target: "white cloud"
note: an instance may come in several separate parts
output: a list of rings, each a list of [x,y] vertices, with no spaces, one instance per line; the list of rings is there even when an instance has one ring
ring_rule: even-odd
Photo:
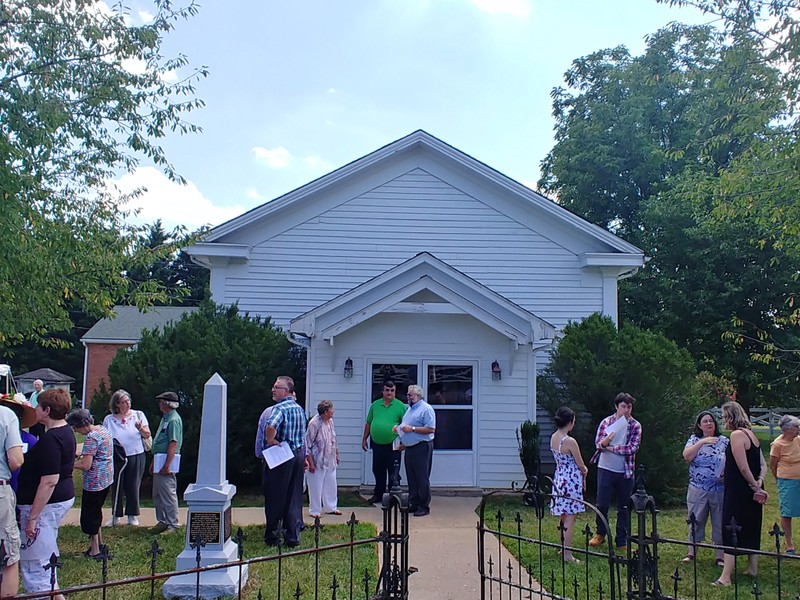
[[[326,161],[318,156],[314,155],[310,155],[303,158],[303,162],[310,167],[316,170],[323,171],[328,171],[332,170],[332,166]]]
[[[138,13],[139,19],[140,19],[142,23],[149,23],[154,20],[154,15],[149,12],[145,10],[139,10]]]
[[[151,223],[158,219],[162,220],[166,229],[181,225],[192,231],[204,225],[217,225],[241,214],[245,209],[239,205],[224,207],[217,206],[202,194],[195,184],[190,181],[184,186],[170,180],[160,171],[153,167],[141,167],[113,182],[122,193],[129,193],[138,188],[147,188],[144,194],[132,199],[126,208],[132,210],[141,209],[137,215],[130,217],[131,221],[137,223]]]
[[[245,191],[245,196],[249,199],[261,202],[265,202],[265,197],[261,195],[255,187],[248,187]]]
[[[288,150],[282,146],[272,149],[255,146],[251,150],[257,160],[264,163],[271,168],[276,169],[281,169],[288,168],[293,163],[294,158]]]
[[[531,11],[530,0],[470,0],[471,4],[482,11],[491,14],[498,14],[509,15],[517,17],[528,17]]]
[[[127,71],[135,75],[141,75],[145,73],[147,69],[147,65],[145,61],[141,59],[135,58],[128,58],[121,61],[121,66]]]

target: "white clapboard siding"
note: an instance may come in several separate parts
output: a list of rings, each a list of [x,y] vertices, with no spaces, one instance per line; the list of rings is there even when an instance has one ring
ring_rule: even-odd
[[[307,389],[310,414],[321,399],[333,400],[340,455],[339,482],[344,485],[364,484],[371,477],[361,440],[366,412],[371,401],[369,370],[372,363],[473,364],[473,452],[434,452],[434,473],[444,484],[503,488],[524,479],[515,432],[525,419],[537,419],[536,376],[549,360],[548,340],[568,323],[602,310],[616,318],[616,278],[642,265],[640,250],[583,221],[450,146],[422,131],[413,133],[287,195],[274,200],[214,229],[191,253],[210,268],[214,301],[238,304],[242,311],[271,317],[275,324],[309,337]],[[445,297],[467,315],[442,312],[394,312],[386,308],[426,290],[438,299],[424,301],[445,304]],[[443,266],[431,271],[402,270],[428,258]],[[491,379],[491,363],[499,360],[504,373],[500,382]],[[353,360],[354,376],[346,380],[341,371],[347,357]],[[504,327],[503,318],[512,318],[514,333]],[[447,288],[447,281],[466,295]]]
[[[366,375],[368,361],[392,358],[397,362],[412,362],[450,360],[457,355],[465,361],[477,363],[477,388],[473,396],[475,403],[475,429],[476,485],[487,487],[508,487],[512,481],[522,479],[515,432],[520,423],[535,416],[535,381],[529,375],[529,365],[533,365],[528,348],[515,352],[513,374],[503,357],[506,372],[502,381],[492,381],[489,368],[494,358],[508,354],[508,342],[504,337],[466,315],[415,315],[391,313],[373,317],[368,328],[355,328],[337,337],[333,347],[325,343],[314,343],[315,366],[309,369],[309,406],[315,406],[321,399],[331,399],[335,405],[335,421],[341,457],[337,478],[344,485],[356,485],[362,482],[367,456],[360,447],[365,415],[371,400]],[[343,379],[341,368],[346,357],[354,360],[354,378]],[[374,350],[376,339],[381,340],[379,354]],[[441,453],[435,453],[434,461],[443,459]]]
[[[313,217],[275,238],[265,238],[255,245],[246,264],[228,266],[225,272],[225,302],[238,301],[241,308],[252,313],[270,314],[278,325],[286,326],[290,320],[349,290],[424,251],[428,252],[559,328],[568,320],[582,317],[602,308],[602,277],[581,270],[578,255],[548,238],[547,231],[536,231],[514,220],[492,206],[496,198],[476,198],[417,168],[360,196]]]

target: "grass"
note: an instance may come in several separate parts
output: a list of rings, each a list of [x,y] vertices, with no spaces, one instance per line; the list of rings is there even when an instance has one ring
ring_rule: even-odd
[[[154,538],[143,528],[105,528],[103,532],[104,540],[114,557],[108,564],[108,581],[150,574],[150,557],[146,554]],[[87,540],[78,527],[66,526],[60,529],[59,544],[63,566],[59,573],[59,585],[63,588],[101,581],[101,564],[82,555],[87,546]],[[282,596],[290,598],[298,585],[305,598],[314,597],[314,555],[287,558],[282,561]],[[319,590],[323,598],[330,595],[329,588],[334,576],[341,587],[340,593],[350,587],[350,552],[347,548],[326,552],[319,556]],[[260,589],[265,598],[276,597],[277,573],[277,561],[250,565],[249,580],[243,592],[242,598],[255,599]],[[354,589],[363,591],[365,570],[370,574],[370,588],[374,588],[377,572],[377,548],[375,544],[365,544],[354,549]],[[158,542],[165,553],[158,558],[157,573],[175,569],[177,555],[184,549],[185,527],[175,534],[158,536]],[[246,559],[277,554],[277,549],[263,546],[263,527],[250,526],[242,529],[248,538],[244,545]],[[107,597],[111,599],[137,600],[150,598],[150,583],[141,583],[109,589]],[[325,525],[320,532],[320,546],[345,542],[350,540],[350,528],[346,525]],[[355,525],[355,540],[376,536],[376,527],[368,522]],[[102,596],[99,590],[70,594],[73,600],[94,600]],[[302,545],[298,550],[314,547],[314,535],[307,530],[302,537]],[[156,582],[156,597],[160,597],[161,581]]]
[[[108,581],[150,574],[150,558],[146,553],[154,539],[145,528],[126,528],[103,528],[103,538],[114,558],[108,565]],[[101,578],[101,563],[85,558],[82,553],[88,548],[87,540],[78,527],[65,526],[60,529],[59,544],[63,566],[59,573],[59,584],[62,588],[99,582]],[[304,598],[314,597],[314,557],[310,555],[286,559],[282,569],[282,597],[291,598],[299,584]],[[330,596],[329,588],[335,574],[340,589],[338,595],[346,591],[349,596],[350,577],[349,572],[350,550],[342,549],[320,555],[319,578],[319,591],[322,597]],[[252,564],[249,569],[249,580],[241,597],[255,600],[260,589],[265,598],[277,598],[277,562]],[[355,549],[354,590],[362,590],[357,596],[364,595],[364,572],[369,572],[371,594],[374,590],[378,567],[377,548],[375,544],[366,544]],[[175,559],[184,548],[185,527],[181,527],[178,534],[157,537],[164,553],[160,556],[156,572],[164,572],[175,569]],[[277,554],[276,549],[264,547],[263,542],[263,525],[245,527],[245,559]],[[108,589],[108,599],[141,600],[150,599],[150,583],[143,583]],[[350,542],[350,526],[327,524],[320,532],[319,546]],[[259,487],[238,490],[231,503],[235,507],[263,506],[264,497]],[[339,507],[354,508],[370,506],[356,491],[341,489],[339,493]],[[378,531],[374,525],[360,522],[355,528],[355,540],[374,537]],[[76,495],[75,508],[80,507],[83,472],[76,470],[73,476]],[[74,600],[94,600],[102,596],[99,590],[69,595]],[[153,507],[149,487],[145,485],[139,502],[142,507]],[[300,550],[314,547],[314,534],[307,530],[303,535]],[[156,597],[160,597],[161,580],[156,582]],[[186,505],[179,494],[181,507]],[[110,498],[105,505],[112,506]]]
[[[678,567],[682,579],[679,583],[678,598],[694,598],[694,579],[693,568],[697,568],[697,598],[704,600],[726,600],[734,598],[734,588],[716,588],[710,585],[722,572],[714,563],[715,557],[713,549],[698,549],[698,558],[694,564],[684,564],[679,561],[686,555],[687,547],[679,544],[659,544],[659,570],[662,592],[671,595],[673,591],[673,581],[670,577]],[[539,535],[539,524],[533,509],[522,506],[520,494],[494,495],[487,504],[486,527],[497,529],[496,513],[500,510],[503,516],[502,532],[514,535],[517,531],[516,514],[522,518],[522,536],[543,540],[560,546],[560,535],[557,529],[558,519],[550,515],[548,510],[541,524],[541,539]],[[539,572],[539,545],[522,542],[519,548],[516,540],[503,538],[504,546],[524,565],[533,565],[534,578],[542,580],[543,586],[559,594],[562,589],[562,564],[556,548],[542,548],[542,568]],[[657,528],[662,537],[680,541],[687,540],[686,507],[665,510],[657,514]],[[766,485],[771,497],[764,508],[761,549],[767,552],[775,552],[775,539],[767,533],[774,523],[779,523],[778,500],[774,482],[769,476]],[[770,557],[760,557],[758,585],[763,594],[762,598],[777,598],[777,560]],[[781,563],[783,594],[784,599],[800,591],[800,559],[787,559]],[[608,564],[602,557],[592,557],[588,564],[591,581],[603,580],[607,590]],[[584,548],[586,541],[582,532],[587,525],[594,531],[594,519],[584,512],[576,521],[574,546]],[[568,596],[570,592],[574,576],[583,583],[587,564],[585,560],[581,565],[565,564],[565,572]],[[751,597],[753,580],[741,574],[746,566],[746,558],[738,558],[740,598]],[[616,521],[613,508],[610,513],[612,530]],[[496,555],[496,548],[489,548],[486,552]],[[706,535],[709,542],[710,527],[708,523]],[[625,573],[621,572],[622,581],[625,586]],[[652,525],[648,520],[647,531],[651,531]],[[607,553],[607,547],[603,545],[602,550]],[[638,531],[635,522],[633,532]],[[576,556],[583,558],[577,551]]]

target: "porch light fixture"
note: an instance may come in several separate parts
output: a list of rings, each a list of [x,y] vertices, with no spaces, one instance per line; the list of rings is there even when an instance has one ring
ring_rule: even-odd
[[[491,368],[492,380],[498,381],[502,379],[502,373],[501,368],[497,360],[492,363]]]
[[[353,363],[352,359],[348,357],[345,362],[344,366],[344,370],[343,372],[344,378],[349,379],[353,377]]]

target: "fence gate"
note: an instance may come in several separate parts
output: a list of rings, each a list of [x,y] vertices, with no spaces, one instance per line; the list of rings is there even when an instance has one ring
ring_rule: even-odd
[[[716,550],[722,549],[728,554],[754,554],[759,556],[759,577],[747,577],[735,567],[731,590],[734,598],[762,600],[800,600],[800,557],[786,553],[783,531],[774,523],[768,534],[773,549],[742,550],[737,544],[735,519],[726,525],[733,533],[734,546],[717,548],[710,544],[665,538],[659,533],[657,521],[658,512],[653,497],[647,494],[640,471],[636,489],[629,501],[629,544],[618,553],[611,542],[596,548],[588,546],[594,532],[588,524],[581,530],[575,530],[571,546],[565,539],[565,529],[549,511],[551,499],[565,497],[552,492],[552,480],[546,477],[542,485],[536,477],[524,489],[486,494],[480,504],[478,529],[478,563],[482,600],[539,600],[549,598],[580,600],[669,600],[706,598],[704,590],[709,589],[711,579],[698,578],[697,559],[688,565],[675,558],[702,552],[712,561]],[[613,531],[594,505],[583,501],[587,514],[599,518],[609,533]],[[581,562],[564,560],[565,547]],[[697,520],[691,514],[686,521],[688,527],[694,528]],[[613,536],[608,534],[607,541],[612,542]],[[659,577],[659,562],[663,568]]]

